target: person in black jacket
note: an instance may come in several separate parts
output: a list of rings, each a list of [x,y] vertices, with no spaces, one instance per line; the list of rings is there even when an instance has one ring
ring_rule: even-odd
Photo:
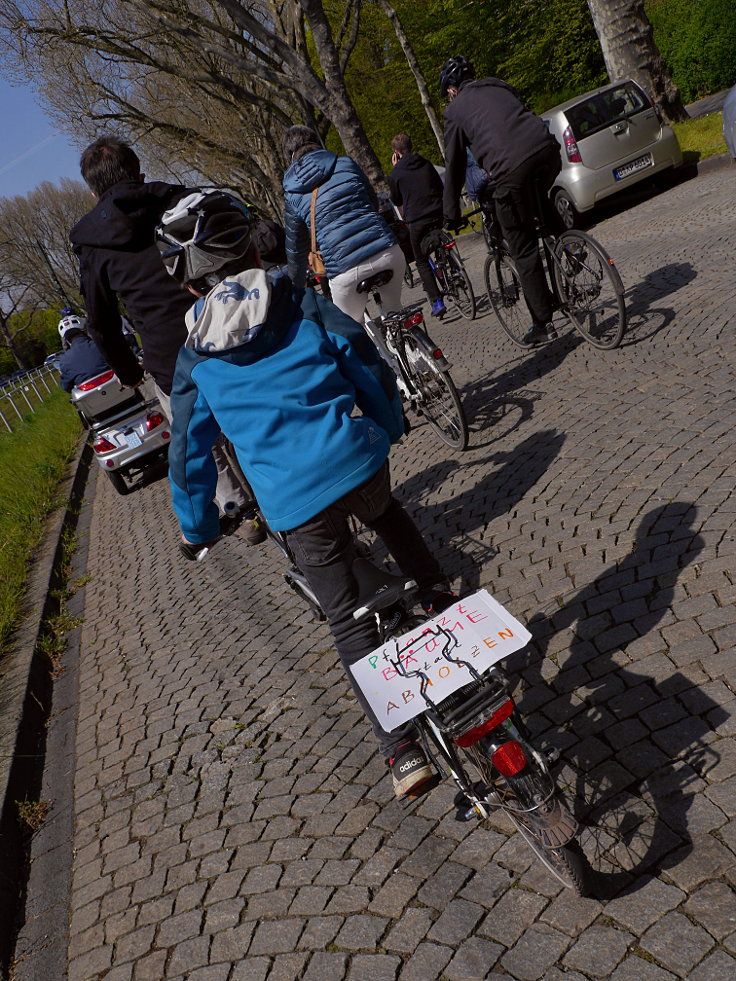
[[[62,317],[58,327],[63,349],[57,360],[56,366],[60,373],[60,386],[69,393],[76,386],[89,379],[108,371],[109,367],[93,340],[87,335],[85,318],[73,314]]]
[[[85,149],[80,160],[81,173],[98,203],[71,229],[70,240],[80,263],[81,287],[87,311],[87,331],[123,385],[136,387],[143,382],[143,369],[125,338],[118,303],[120,299],[142,342],[145,368],[154,378],[158,397],[167,416],[171,420],[170,396],[177,355],[187,336],[184,316],[192,304],[191,295],[179,287],[168,274],[155,244],[155,229],[164,213],[193,190],[179,185],[145,181],[137,154],[128,144],[113,136],[102,136]],[[252,502],[231,470],[225,452],[219,446],[214,449],[219,474],[217,499],[221,507],[233,502],[239,510],[251,507]],[[264,540],[265,533],[249,520],[241,524],[241,534],[251,545]]]
[[[392,203],[403,209],[403,216],[408,226],[416,264],[425,292],[431,304],[432,313],[441,318],[447,311],[440,295],[436,279],[426,258],[432,250],[426,247],[427,239],[431,232],[441,229],[443,224],[443,184],[434,166],[426,158],[412,152],[412,141],[408,134],[400,132],[391,140],[393,168],[389,176],[389,183]]]
[[[476,81],[472,64],[460,55],[447,60],[440,73],[440,93],[451,100],[444,112],[444,130],[446,165],[444,196],[444,215],[449,225],[456,224],[460,218],[459,200],[466,173],[468,146],[481,167],[489,173],[493,181],[493,198],[498,219],[518,271],[532,323],[524,339],[529,344],[542,343],[556,336],[551,324],[555,301],[549,288],[540,256],[535,225],[536,199],[534,183],[540,181],[546,222],[552,231],[562,230],[555,210],[548,205],[546,194],[561,168],[560,147],[542,119],[526,108],[515,90],[504,81],[491,77]]]

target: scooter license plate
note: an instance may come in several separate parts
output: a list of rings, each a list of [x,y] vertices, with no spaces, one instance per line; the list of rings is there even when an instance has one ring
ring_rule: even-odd
[[[131,430],[125,433],[126,442],[129,448],[134,448],[138,447],[142,445],[142,441],[136,432]]]

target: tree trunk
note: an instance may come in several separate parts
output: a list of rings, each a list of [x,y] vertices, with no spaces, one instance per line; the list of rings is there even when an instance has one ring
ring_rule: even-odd
[[[432,106],[426,81],[417,60],[410,42],[397,13],[393,6],[385,0],[379,0],[379,4],[392,25],[410,68],[415,78],[421,101],[431,126],[441,154],[444,158],[444,147],[443,128]]]
[[[346,151],[364,172],[372,185],[379,190],[387,189],[386,179],[378,159],[368,139],[358,115],[346,89],[338,51],[334,43],[331,29],[320,0],[299,0],[312,33],[318,59],[323,72],[329,105],[325,114],[334,125]]]
[[[654,39],[651,25],[645,13],[643,0],[587,0],[608,73],[612,82],[631,76],[652,98],[668,121],[675,122],[688,118],[677,87],[668,72]]]

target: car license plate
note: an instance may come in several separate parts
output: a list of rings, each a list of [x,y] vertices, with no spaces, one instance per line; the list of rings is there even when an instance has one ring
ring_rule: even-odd
[[[614,179],[619,180],[623,179],[631,174],[653,165],[652,155],[648,153],[613,170]]]
[[[127,444],[129,448],[134,448],[138,447],[142,445],[142,441],[138,435],[138,434],[133,431],[128,431],[125,435]]]

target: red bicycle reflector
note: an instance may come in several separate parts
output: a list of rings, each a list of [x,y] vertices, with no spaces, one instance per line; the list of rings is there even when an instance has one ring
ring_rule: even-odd
[[[570,126],[568,126],[563,133],[563,139],[567,156],[570,162],[582,162],[581,156]]]
[[[81,391],[89,391],[103,384],[110,382],[115,376],[114,371],[110,370],[100,375],[87,380],[76,387]]]
[[[433,358],[438,360],[443,358],[444,356],[442,350],[438,348],[436,348],[433,352]]]
[[[508,777],[513,776],[521,772],[527,764],[527,758],[520,744],[514,741],[509,741],[497,749],[492,756],[492,763],[502,775]]]
[[[97,453],[103,453],[111,451],[115,449],[115,445],[104,437],[98,437],[93,443],[93,450]]]
[[[147,415],[146,422],[146,429],[149,433],[165,421],[165,417],[161,413],[155,412]]]
[[[405,319],[403,323],[403,328],[407,330],[419,325],[423,323],[423,316],[421,312],[418,312]]]
[[[447,250],[454,248],[456,246],[456,242],[453,238],[451,241],[444,243],[444,248]]]
[[[486,734],[491,731],[508,718],[514,712],[514,703],[512,699],[508,699],[493,714],[489,719],[456,737],[455,742],[462,747],[466,747],[471,745],[478,741]]]

